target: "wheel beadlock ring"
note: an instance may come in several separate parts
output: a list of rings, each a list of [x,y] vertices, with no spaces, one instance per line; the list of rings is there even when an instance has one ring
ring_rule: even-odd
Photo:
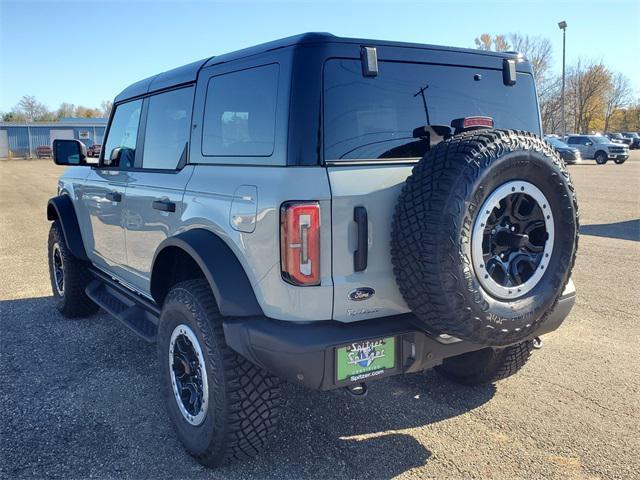
[[[197,426],[203,423],[206,416],[209,398],[206,366],[205,359],[196,336],[192,329],[184,324],[179,324],[172,332],[169,348],[169,368],[173,393],[177,404],[184,419],[192,425]],[[181,375],[176,375],[176,370],[180,371]],[[190,401],[186,401],[187,394]]]
[[[549,202],[540,189],[527,181],[510,181],[496,188],[484,202],[478,212],[471,235],[471,248],[473,268],[480,285],[491,295],[502,300],[512,300],[524,296],[536,286],[544,274],[553,250],[554,240],[554,219]],[[534,252],[529,249],[540,250],[540,237],[537,245],[532,245],[529,238],[525,233],[527,220],[511,221],[514,216],[513,207],[514,198],[529,205],[530,223],[534,229],[533,222],[544,222],[545,236],[544,245],[541,251]],[[523,280],[514,269],[518,268],[518,262],[525,262],[530,270]],[[504,274],[502,281],[496,281],[496,264]],[[498,243],[504,251],[500,254],[494,255],[493,247]]]

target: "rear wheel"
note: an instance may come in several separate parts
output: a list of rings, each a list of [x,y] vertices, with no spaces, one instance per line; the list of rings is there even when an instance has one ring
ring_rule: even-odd
[[[92,281],[93,277],[89,269],[89,264],[74,257],[67,247],[60,223],[56,220],[51,224],[48,241],[48,250],[50,278],[53,293],[57,309],[67,318],[87,316],[96,312],[99,308],[85,293],[86,286]]]
[[[602,165],[606,164],[608,160],[608,156],[605,152],[601,151],[598,151],[594,157],[597,164]]]
[[[493,383],[517,373],[527,362],[533,349],[533,341],[529,340],[524,342],[501,349],[488,348],[445,359],[442,365],[435,367],[436,371],[445,377],[458,383],[471,386]]]
[[[235,460],[254,457],[262,450],[276,425],[280,407],[279,380],[235,353],[226,345],[222,328],[222,319],[209,286],[205,280],[189,280],[176,285],[169,292],[163,306],[158,335],[158,352],[161,371],[161,386],[168,412],[178,436],[191,455],[206,466],[216,466]]]

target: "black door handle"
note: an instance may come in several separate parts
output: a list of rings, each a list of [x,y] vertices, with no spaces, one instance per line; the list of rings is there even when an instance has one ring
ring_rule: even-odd
[[[176,204],[173,202],[166,200],[156,200],[155,202],[154,200],[152,205],[154,209],[166,212],[175,212],[176,208]]]
[[[354,253],[354,272],[363,271],[367,268],[368,256],[368,217],[366,207],[359,206],[354,208],[354,220],[357,225],[357,248]]]
[[[122,197],[121,193],[117,192],[109,192],[106,194],[106,198],[111,201],[116,202],[121,202],[122,198]]]

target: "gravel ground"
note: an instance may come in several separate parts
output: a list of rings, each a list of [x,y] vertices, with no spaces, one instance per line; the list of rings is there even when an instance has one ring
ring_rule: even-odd
[[[369,395],[362,401],[352,400],[337,392],[319,393],[287,385],[283,391],[288,403],[270,449],[258,459],[217,470],[205,470],[183,451],[173,432],[158,393],[155,348],[136,338],[123,326],[103,313],[81,320],[64,320],[53,308],[47,270],[46,239],[49,226],[44,213],[47,198],[54,195],[60,169],[47,161],[0,161],[0,279],[0,382],[0,478],[131,478],[142,479],[185,478],[412,478],[639,478],[640,439],[640,327],[636,317],[640,307],[640,150],[626,164],[597,166],[591,162],[569,167],[579,194],[582,234],[574,278],[579,292],[578,303],[561,329],[545,337],[545,343],[521,373],[492,387],[465,388],[449,383],[431,372],[372,382]]]

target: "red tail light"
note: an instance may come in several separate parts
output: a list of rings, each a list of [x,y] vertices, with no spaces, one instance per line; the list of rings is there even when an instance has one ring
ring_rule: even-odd
[[[491,117],[477,116],[472,116],[464,118],[463,123],[463,128],[478,127],[485,127],[492,128],[494,124],[493,125],[493,120]]]
[[[281,262],[282,276],[286,281],[295,285],[305,286],[320,285],[320,207],[318,202],[289,202],[284,204],[281,209]]]
[[[494,122],[492,117],[480,116],[471,116],[467,117],[454,119],[451,123],[451,125],[455,130],[456,134],[466,130],[473,130],[483,128],[493,128]]]

